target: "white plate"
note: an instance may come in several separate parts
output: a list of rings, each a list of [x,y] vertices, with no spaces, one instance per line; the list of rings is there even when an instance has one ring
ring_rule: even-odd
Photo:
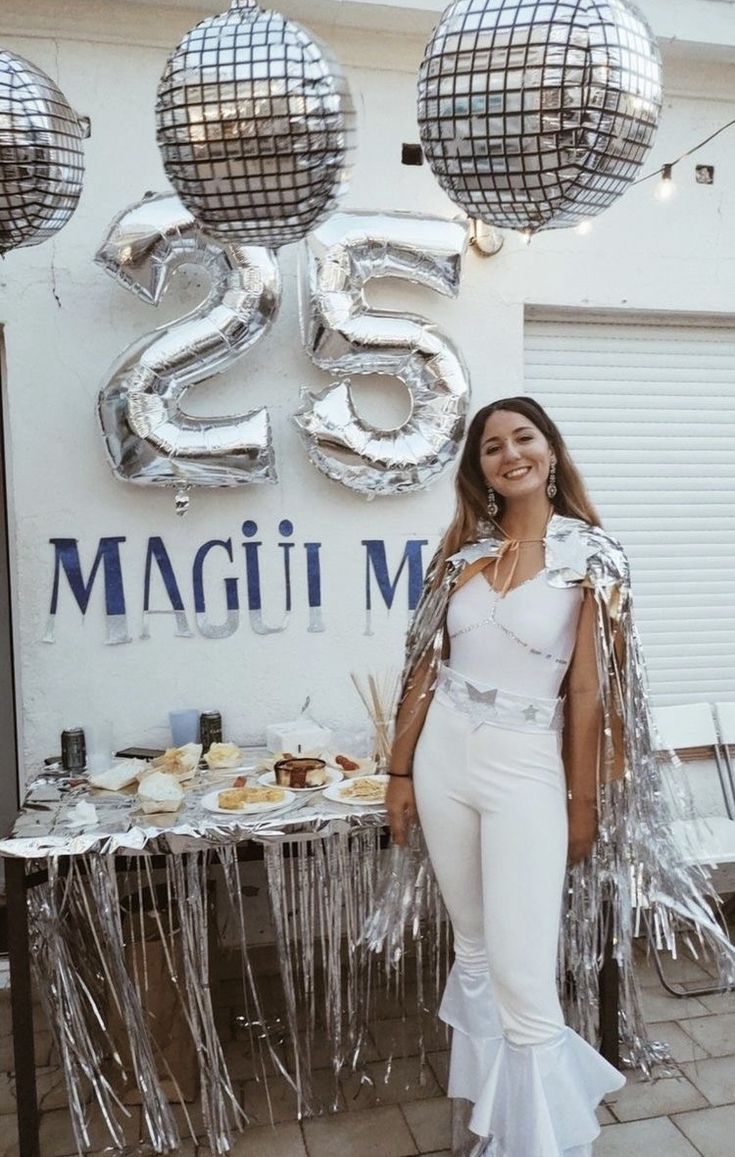
[[[344,797],[343,793],[345,789],[363,779],[373,782],[389,783],[389,777],[385,775],[372,775],[349,779],[344,782],[331,785],[324,790],[324,797],[334,802],[348,806],[382,808],[386,807],[384,802],[361,800],[350,796]]]
[[[346,771],[336,763],[336,755],[345,753],[338,752],[336,753],[330,753],[323,756],[329,766],[340,770],[346,779],[370,776],[376,771],[376,759],[369,757],[360,757],[348,755],[347,758],[358,765],[355,769]]]
[[[218,814],[231,816],[254,815],[281,810],[287,808],[295,801],[296,797],[292,791],[284,788],[284,798],[278,801],[246,804],[238,810],[221,808],[218,802],[219,794],[227,788],[221,786],[216,790],[208,793],[201,800],[202,806],[207,810]]]
[[[298,795],[324,791],[330,786],[336,784],[343,779],[343,774],[338,770],[327,767],[325,770],[327,781],[325,785],[315,787],[293,788],[288,789]],[[257,782],[261,785],[272,786],[276,784],[275,772],[271,771],[263,774],[258,777]]]
[[[223,778],[236,777],[240,775],[252,776],[256,770],[256,764],[250,764],[248,765],[238,765],[234,767],[220,767],[210,768],[206,765],[201,768],[201,774],[203,778]]]

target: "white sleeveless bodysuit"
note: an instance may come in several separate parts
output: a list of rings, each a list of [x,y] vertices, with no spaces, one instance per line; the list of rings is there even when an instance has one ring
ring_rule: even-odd
[[[456,591],[449,602],[447,624],[450,643],[449,668],[472,682],[495,687],[516,695],[545,699],[556,699],[574,649],[583,593],[579,586],[560,588],[548,584],[545,569],[501,596],[497,593],[482,573],[478,573]]]

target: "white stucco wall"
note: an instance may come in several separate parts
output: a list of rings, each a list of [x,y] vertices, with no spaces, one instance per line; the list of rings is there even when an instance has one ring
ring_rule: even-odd
[[[308,694],[316,718],[349,725],[364,721],[348,674],[398,665],[408,615],[405,577],[390,614],[377,599],[372,635],[365,635],[363,539],[384,539],[394,569],[409,538],[435,539],[451,513],[451,483],[447,477],[426,493],[369,502],[320,476],[308,462],[291,419],[302,385],[321,388],[329,381],[303,354],[298,330],[294,246],[281,251],[284,297],[276,327],[235,369],[190,398],[192,413],[235,412],[269,404],[280,480],[277,486],[195,491],[189,515],[177,519],[170,491],[128,487],[114,479],[105,461],[95,414],[96,395],[114,358],[132,341],[192,302],[192,286],[182,279],[183,298],[174,287],[158,313],[128,295],[91,261],[113,215],[147,191],[167,188],[153,132],[155,90],[168,51],[203,12],[170,6],[74,3],[63,17],[42,1],[29,13],[13,0],[0,12],[0,42],[34,61],[56,79],[72,105],[93,120],[83,198],[74,218],[53,243],[11,253],[0,268],[0,314],[5,346],[5,407],[12,503],[15,616],[26,765],[57,749],[61,727],[102,716],[114,718],[118,743],[157,743],[166,739],[166,713],[175,706],[219,707],[233,738],[258,738],[270,720],[293,717]],[[378,303],[423,314],[446,330],[464,353],[473,381],[473,407],[521,388],[523,377],[523,313],[525,304],[725,313],[735,301],[735,157],[732,135],[721,137],[696,159],[717,165],[717,183],[711,190],[694,184],[693,160],[677,171],[678,195],[664,207],[653,198],[654,181],[634,190],[596,222],[588,237],[569,231],[542,235],[528,248],[510,234],[500,255],[487,261],[468,253],[460,297],[450,302],[418,287],[392,284],[370,294]],[[359,151],[346,207],[455,214],[427,169],[401,166],[400,142],[415,141],[415,71],[423,40],[336,25],[320,30],[349,70],[359,116]],[[238,575],[242,604],[246,603],[241,527],[246,518],[257,522],[263,547],[264,618],[277,623],[284,613],[278,525],[285,517],[294,523],[294,609],[285,631],[267,636],[253,634],[244,611],[239,630],[227,640],[202,639],[194,626],[191,568],[196,548],[209,538],[232,538],[236,562],[223,566],[213,555],[207,569],[213,614],[222,603],[221,577]],[[722,60],[725,28],[713,53],[680,45],[667,56],[665,113],[648,171],[667,161],[735,114],[734,69]],[[102,589],[97,583],[86,616],[81,616],[63,577],[55,643],[43,643],[53,578],[53,538],[78,538],[86,574],[101,536],[126,536],[121,551],[132,643],[106,646]],[[195,637],[176,638],[172,615],[154,616],[149,640],[140,639],[145,550],[150,535],[163,537],[177,575]],[[309,633],[303,546],[304,541],[321,541],[324,633]],[[385,398],[371,404],[370,417],[397,412]],[[704,0],[709,12],[733,7]],[[166,606],[159,583],[156,607]]]

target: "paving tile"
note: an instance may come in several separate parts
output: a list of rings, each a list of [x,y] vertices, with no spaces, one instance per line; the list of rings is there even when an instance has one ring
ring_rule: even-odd
[[[673,997],[661,990],[643,989],[641,995],[641,1005],[644,1018],[649,1023],[677,1020],[705,1015],[707,1010],[698,998],[687,997],[681,998]]]
[[[275,1075],[274,1064],[266,1044],[262,1042],[262,1058],[258,1042],[255,1042],[255,1054],[249,1036],[237,1034],[234,1039],[225,1041],[222,1046],[228,1071],[232,1080],[237,1081],[262,1077],[262,1067],[264,1063],[266,1073]],[[273,1043],[274,1051],[281,1061],[285,1062],[285,1049],[277,1038]],[[314,1067],[323,1067],[317,1063]]]
[[[296,1122],[274,1126],[254,1127],[246,1128],[243,1133],[235,1138],[229,1157],[307,1157],[300,1126]],[[209,1157],[210,1149],[199,1146],[199,1157]]]
[[[420,1071],[418,1056],[393,1059],[388,1075],[385,1060],[366,1065],[363,1073],[356,1073],[342,1079],[342,1086],[349,1111],[371,1108],[370,1107],[439,1097],[442,1091],[435,1078],[430,1066],[426,1064],[423,1075]]]
[[[324,1031],[316,1030],[312,1043],[310,1064],[313,1069],[332,1068],[333,1054],[333,1044]],[[360,1062],[363,1063],[380,1059],[381,1055],[376,1046],[372,1037],[369,1033],[360,1047]],[[287,1059],[287,1067],[291,1070],[292,1066],[290,1062],[293,1052],[289,1041],[284,1046],[284,1054]],[[299,1033],[299,1041],[303,1051],[306,1047],[306,1033]],[[348,1049],[348,1042],[345,1038],[342,1043],[343,1050]]]
[[[690,1022],[684,1021],[682,1026],[676,1022],[656,1022],[651,1033],[654,1039],[666,1043],[670,1048],[672,1059],[676,1062],[685,1062],[707,1057],[707,1052],[687,1034],[685,1026]]]
[[[735,1056],[726,1056],[695,1061],[680,1065],[684,1074],[703,1094],[712,1106],[729,1104],[735,1102]]]
[[[735,1133],[735,1104],[705,1109],[697,1112],[690,1112],[676,1115],[674,1122],[703,1157],[733,1157],[733,1137]],[[666,1157],[672,1157],[669,1152]]]
[[[434,1017],[426,1016],[422,1018],[416,1016],[410,1017],[371,1021],[370,1030],[378,1051],[378,1057],[385,1058],[392,1056],[407,1056],[417,1054],[419,1050],[419,1041],[423,1030],[425,1050],[445,1049],[448,1044],[447,1032],[443,1023]]]
[[[302,1126],[309,1157],[374,1157],[411,1157],[418,1152],[407,1124],[398,1106],[385,1106],[373,1109],[357,1111],[344,1115],[338,1115],[329,1119],[312,1119],[304,1121]]]
[[[448,1087],[449,1065],[449,1050],[445,1049],[439,1051],[427,1053],[427,1058],[438,1084],[443,1092],[446,1093]]]
[[[16,1117],[14,1115],[0,1117],[0,1157],[17,1157],[18,1151],[18,1138]]]
[[[605,1098],[617,1121],[625,1122],[666,1115],[675,1112],[705,1107],[707,1103],[701,1092],[683,1076],[676,1075],[651,1081],[643,1080],[639,1074],[629,1074],[626,1086]]]
[[[263,1081],[248,1080],[243,1083],[241,1102],[253,1126],[271,1125],[296,1120],[298,1107],[296,1093],[282,1077],[273,1077],[268,1079],[267,1088]],[[344,1098],[331,1070],[315,1070],[311,1075],[311,1082],[317,1103],[326,1111],[332,1109],[336,1097],[339,1109],[346,1108]]]
[[[705,1049],[710,1056],[726,1056],[732,1054],[735,1043],[735,1013],[723,1013],[703,1018],[695,1018],[687,1020],[686,1027],[686,1032]]]
[[[666,1157],[698,1157],[697,1151],[667,1117],[663,1117],[629,1123],[604,1126],[599,1138],[594,1144],[594,1157],[646,1157],[650,1154],[665,1153]]]
[[[391,1019],[413,1014],[417,1007],[417,987],[415,978],[410,978],[402,988],[391,987],[378,990],[374,995],[371,1006],[372,1019]]]
[[[37,1066],[47,1066],[51,1063],[53,1052],[53,1040],[49,1029],[39,1027],[34,1034],[34,1043],[35,1061]],[[4,1035],[0,1036],[0,1072],[8,1072],[14,1070],[13,1042],[10,1030]]]
[[[47,1112],[41,1116],[40,1127],[40,1150],[43,1157],[68,1157],[77,1152],[70,1116],[66,1110],[60,1109]],[[99,1112],[95,1110],[90,1117],[89,1135],[92,1149],[101,1149],[112,1143],[106,1126]],[[140,1110],[136,1107],[130,1109],[130,1118],[124,1119],[122,1126],[126,1139],[131,1142],[137,1140],[140,1132]]]
[[[704,962],[697,962],[687,954],[680,954],[674,960],[669,953],[661,953],[660,958],[664,975],[671,983],[695,982],[704,985],[712,982],[712,977]],[[640,985],[645,988],[661,988],[661,983],[656,972],[653,956],[646,959],[638,961],[636,965],[636,976]]]
[[[420,1153],[431,1153],[451,1146],[451,1102],[444,1097],[402,1104],[402,1111]]]
[[[735,991],[729,990],[730,991],[705,995],[699,998],[708,1010],[713,1013],[735,1012]]]
[[[596,1112],[598,1121],[600,1125],[606,1125],[616,1123],[616,1119],[611,1110],[605,1103],[598,1105]]]

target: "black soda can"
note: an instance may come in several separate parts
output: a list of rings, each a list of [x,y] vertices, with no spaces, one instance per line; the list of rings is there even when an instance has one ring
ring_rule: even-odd
[[[201,713],[200,718],[200,740],[204,754],[208,752],[212,744],[222,742],[222,718],[220,712],[212,710]]]
[[[62,765],[64,769],[77,771],[83,769],[86,765],[86,750],[84,730],[80,727],[63,730],[61,736]]]

